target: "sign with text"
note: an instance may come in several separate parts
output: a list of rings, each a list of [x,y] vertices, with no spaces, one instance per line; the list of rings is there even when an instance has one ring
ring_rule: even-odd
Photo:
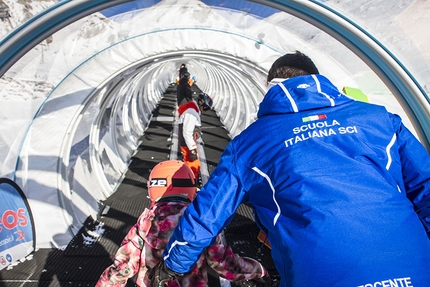
[[[28,203],[24,194],[18,185],[10,179],[4,178],[0,178],[0,196],[2,200],[0,202],[0,270],[20,259],[26,256],[35,250],[35,235],[32,215]]]

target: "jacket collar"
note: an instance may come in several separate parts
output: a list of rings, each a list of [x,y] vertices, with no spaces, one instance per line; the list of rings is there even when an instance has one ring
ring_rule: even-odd
[[[193,100],[188,102],[184,104],[183,104],[178,107],[178,111],[179,115],[182,115],[187,109],[191,108],[195,110],[196,110],[196,112],[200,114],[200,112],[199,108],[197,104],[197,103]]]
[[[257,115],[259,118],[266,115],[277,114],[294,113],[307,110],[335,106],[352,101],[352,99],[343,94],[325,77],[319,74],[309,75],[300,76],[288,79],[280,83],[269,89],[263,100],[260,104],[259,110]]]

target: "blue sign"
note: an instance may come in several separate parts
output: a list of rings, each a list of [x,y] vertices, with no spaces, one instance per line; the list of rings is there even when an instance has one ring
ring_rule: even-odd
[[[4,178],[0,178],[0,198],[3,198],[0,202],[0,270],[20,259],[26,256],[35,250],[35,236],[33,219],[26,197],[18,185],[10,179]]]

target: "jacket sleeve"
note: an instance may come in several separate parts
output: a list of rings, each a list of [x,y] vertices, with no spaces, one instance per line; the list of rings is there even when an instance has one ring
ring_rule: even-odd
[[[150,227],[150,222],[147,218],[147,208],[144,213],[140,217],[138,221],[129,231],[123,240],[120,247],[115,255],[113,264],[104,270],[95,286],[97,287],[108,286],[116,286],[114,287],[126,286],[127,280],[135,275],[141,269],[146,269],[144,257],[144,246],[145,242],[144,239]]]
[[[192,150],[197,148],[196,141],[195,143],[194,136],[194,131],[196,124],[198,121],[195,115],[190,113],[186,113],[184,114],[183,125],[183,137],[189,150]]]
[[[234,253],[232,249],[228,245],[222,244],[220,237],[218,235],[216,243],[208,247],[205,253],[206,262],[219,276],[230,281],[236,281],[249,280],[268,276],[268,272],[264,268],[258,261],[247,257],[242,257]]]
[[[429,237],[430,235],[430,156],[424,147],[406,127],[401,122],[400,117],[393,115],[393,123],[398,127],[397,132],[397,141],[399,145],[399,152],[403,173],[403,179],[408,199],[413,203],[415,210],[423,224]]]
[[[202,253],[204,249],[213,243],[217,235],[229,224],[235,213],[245,196],[245,191],[243,190],[239,175],[235,166],[235,158],[232,143],[225,150],[218,165],[212,173],[208,181],[200,191],[189,207],[185,210],[184,214],[169,241],[164,252],[164,257],[166,265],[172,270],[179,273],[185,273],[189,271]]]

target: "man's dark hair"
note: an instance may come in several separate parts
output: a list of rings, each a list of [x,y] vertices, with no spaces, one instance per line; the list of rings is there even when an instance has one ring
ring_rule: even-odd
[[[286,54],[275,61],[270,69],[268,73],[267,80],[268,84],[272,79],[277,78],[290,78],[303,75],[314,74],[320,74],[317,68],[311,59],[307,56],[299,51],[297,51],[294,53]]]

